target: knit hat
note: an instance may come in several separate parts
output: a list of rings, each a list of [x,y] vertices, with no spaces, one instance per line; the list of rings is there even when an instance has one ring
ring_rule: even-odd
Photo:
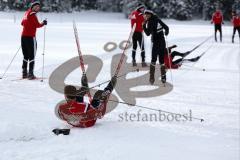
[[[69,99],[73,99],[77,97],[76,96],[77,92],[76,87],[75,87],[71,85],[67,85],[66,87],[65,85],[64,92],[65,96]]]
[[[36,0],[38,1],[32,1],[31,6],[32,9],[35,5],[40,5],[40,1]]]
[[[150,10],[146,10],[145,9],[144,14],[152,14],[153,16],[154,12]]]
[[[144,8],[146,7],[142,4],[138,4],[137,8],[135,9],[138,10],[142,8]]]

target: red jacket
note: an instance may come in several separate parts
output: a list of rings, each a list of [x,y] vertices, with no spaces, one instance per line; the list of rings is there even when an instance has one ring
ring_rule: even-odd
[[[143,14],[137,10],[133,11],[129,17],[131,20],[131,25],[133,28],[133,26],[136,22],[136,27],[135,32],[143,32],[142,23],[143,25],[144,19]]]
[[[220,11],[215,11],[217,12],[213,13],[212,18],[212,23],[217,24],[222,24],[223,22],[223,17]]]
[[[21,24],[23,27],[22,36],[35,37],[36,33],[36,29],[41,27],[45,24],[41,23],[40,24],[37,18],[36,13],[37,12],[35,12],[30,9],[25,12],[23,20],[22,20]]]
[[[232,20],[233,26],[236,27],[240,27],[240,17],[238,16],[234,16]]]
[[[58,113],[61,119],[65,120],[68,123],[73,126],[78,127],[84,128],[91,127],[96,124],[97,118],[102,118],[104,115],[106,111],[106,103],[102,103],[98,108],[99,109],[95,109],[89,104],[85,103],[81,103],[74,101],[70,101],[60,105],[59,108]]]

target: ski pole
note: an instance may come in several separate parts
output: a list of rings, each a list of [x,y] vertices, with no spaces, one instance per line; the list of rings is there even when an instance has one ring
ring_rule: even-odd
[[[7,67],[2,76],[1,78],[0,76],[0,79],[3,79],[4,77],[11,65],[17,55],[21,48],[21,46],[20,46],[12,59],[10,63]]]
[[[45,61],[45,49],[46,35],[46,24],[44,27],[44,34],[43,47],[42,60],[43,64],[42,65],[42,78],[41,82],[43,82],[44,77],[44,73]]]
[[[109,99],[109,101],[121,104],[123,104],[131,106],[135,106],[136,107],[145,109],[155,111],[162,112],[175,115],[182,115],[183,116],[183,114],[177,113],[172,112],[163,110],[157,109],[152,108],[138,105],[133,104],[119,101],[117,101]],[[189,116],[184,115],[186,117],[192,119],[198,120],[202,122],[205,120],[202,118],[200,118]]]
[[[167,51],[168,61],[170,69],[171,77],[172,84],[173,84],[173,80],[172,67],[172,62],[170,60],[170,55],[168,47],[169,47],[168,42],[167,36],[165,36],[166,40],[166,47]]]

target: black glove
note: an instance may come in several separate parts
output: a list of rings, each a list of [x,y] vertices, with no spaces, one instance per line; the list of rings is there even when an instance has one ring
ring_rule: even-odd
[[[166,37],[169,33],[169,31],[167,30],[165,30],[165,35]]]
[[[47,20],[44,20],[42,23],[45,25],[47,25]]]

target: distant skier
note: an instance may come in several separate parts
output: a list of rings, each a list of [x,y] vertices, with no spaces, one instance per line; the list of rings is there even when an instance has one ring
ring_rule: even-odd
[[[214,12],[212,16],[212,22],[211,20],[212,25],[214,22],[215,32],[215,40],[217,43],[217,31],[221,32],[220,33],[220,40],[222,43],[222,24],[224,24],[223,20],[223,16],[220,10],[216,10],[216,12]]]
[[[166,47],[165,51],[164,60],[166,68],[169,69],[178,69],[183,63],[190,62],[197,62],[200,58],[202,56],[198,56],[194,58],[189,59],[185,59],[185,57],[191,53],[190,51],[183,53],[181,53],[177,51],[172,51],[172,49],[177,47],[178,46],[174,45],[170,47],[168,47],[168,51]],[[173,59],[177,56],[181,57],[180,58],[176,60],[173,61]]]
[[[163,83],[166,83],[166,74],[164,62],[164,51],[166,47],[166,44],[164,34],[164,30],[165,32],[166,37],[167,36],[169,32],[169,28],[166,24],[162,22],[160,18],[151,11],[149,10],[145,10],[144,15],[145,20],[143,24],[143,29],[147,36],[152,35],[152,44],[153,42],[152,49],[152,58],[150,68],[150,76],[149,80],[151,84],[154,84],[155,80],[155,75],[154,77],[155,71],[155,67],[157,59],[159,58],[159,62],[161,66],[161,79]]]
[[[37,48],[36,35],[36,29],[45,26],[43,25],[47,25],[47,21],[45,20],[41,23],[39,23],[39,22],[36,15],[39,12],[40,8],[40,2],[38,1],[34,1],[31,3],[31,7],[25,12],[24,17],[21,23],[21,24],[23,27],[23,29],[21,37],[21,45],[23,54],[23,58],[22,73],[22,78],[27,78],[31,80],[36,78],[34,74],[34,66],[35,56]],[[27,68],[29,62],[29,72],[28,72]]]
[[[69,85],[64,88],[64,93],[66,101],[62,104],[59,104],[56,109],[56,113],[58,117],[73,126],[78,127],[84,128],[91,127],[95,124],[98,118],[102,118],[104,115],[106,111],[106,107],[108,102],[109,97],[115,86],[117,81],[117,77],[114,76],[104,90],[98,90],[95,94],[93,98],[90,103],[84,102],[84,97],[89,91],[88,85],[88,81],[86,75],[84,74],[81,79],[82,87],[78,90],[73,86]]]
[[[232,43],[234,43],[234,39],[236,31],[238,31],[239,39],[240,41],[240,17],[239,13],[234,15],[233,14],[232,20],[233,28]]]
[[[146,67],[147,65],[145,61],[145,57],[144,42],[144,38],[142,24],[144,21],[143,12],[144,14],[145,6],[141,4],[139,4],[137,8],[133,11],[129,17],[131,20],[131,25],[133,28],[134,24],[136,24],[136,28],[132,38],[133,45],[132,56],[132,62],[133,66],[137,66],[136,59],[136,52],[138,44],[139,44],[141,51],[142,63],[142,67]]]

